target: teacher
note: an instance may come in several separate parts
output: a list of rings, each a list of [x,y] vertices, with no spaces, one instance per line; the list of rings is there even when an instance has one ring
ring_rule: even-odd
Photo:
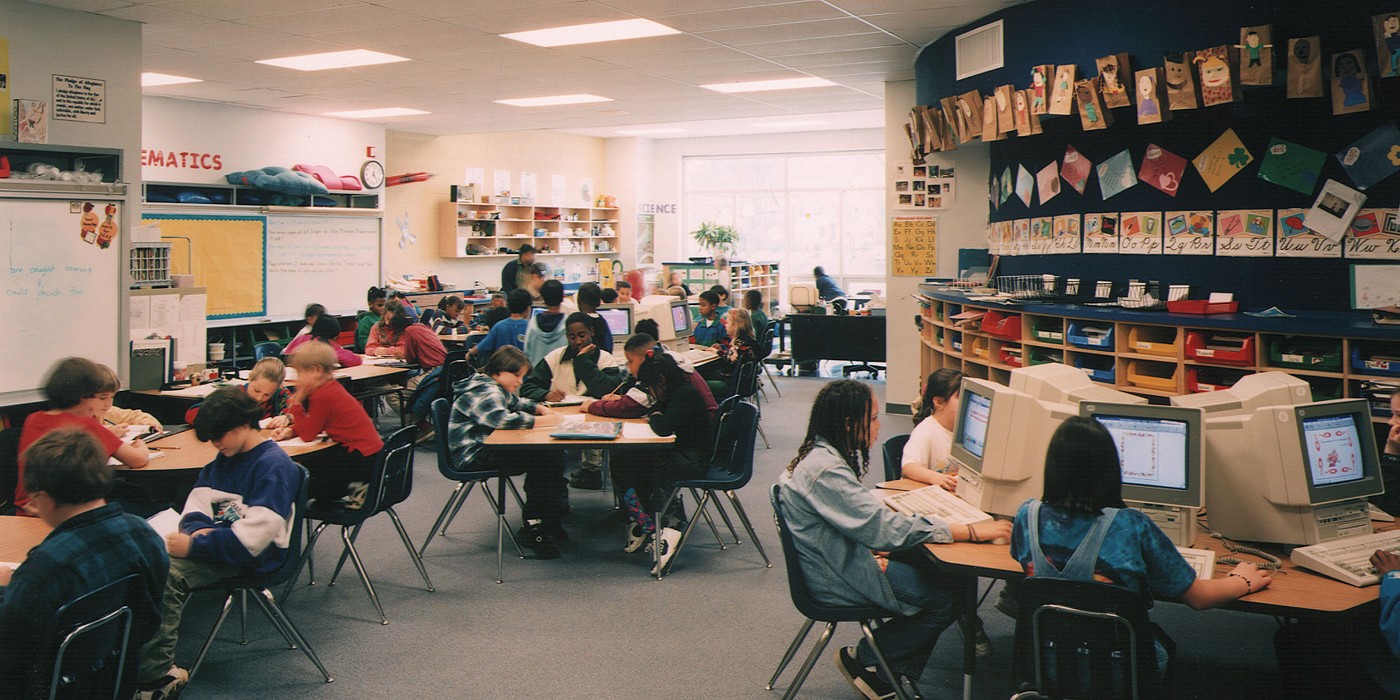
[[[501,274],[501,280],[500,291],[507,294],[515,289],[525,287],[526,273],[535,265],[536,249],[529,244],[523,244],[518,251],[518,259],[509,262],[504,265]]]

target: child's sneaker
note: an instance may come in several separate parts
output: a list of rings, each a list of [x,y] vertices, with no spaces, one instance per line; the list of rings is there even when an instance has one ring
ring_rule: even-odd
[[[881,700],[888,698],[897,697],[893,685],[882,678],[876,669],[862,665],[859,661],[854,646],[838,648],[836,655],[836,664],[841,674],[861,695],[869,700]]]
[[[632,523],[627,534],[627,541],[623,552],[630,553],[635,553],[645,545],[648,539],[648,534],[643,531],[642,527],[638,524]]]
[[[172,700],[178,697],[189,681],[188,670],[172,665],[166,675],[149,687],[138,688],[132,700]]]
[[[358,510],[362,508],[366,499],[368,486],[366,482],[357,481],[349,483],[347,495],[341,498],[340,501],[344,509],[349,510]]]
[[[660,551],[659,560],[651,571],[651,575],[657,575],[658,571],[665,570],[669,562],[673,557],[682,534],[681,532],[672,528],[663,528],[660,533]],[[653,542],[658,540],[654,537]]]

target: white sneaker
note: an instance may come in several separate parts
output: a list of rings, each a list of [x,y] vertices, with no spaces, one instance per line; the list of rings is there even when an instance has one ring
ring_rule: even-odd
[[[654,566],[651,571],[651,575],[657,575],[658,571],[665,569],[670,561],[674,556],[682,534],[680,531],[672,528],[663,528],[660,533],[660,552],[659,561]]]
[[[633,523],[628,530],[626,544],[624,548],[624,552],[629,553],[634,553],[643,547],[647,543],[648,538],[639,524]]]

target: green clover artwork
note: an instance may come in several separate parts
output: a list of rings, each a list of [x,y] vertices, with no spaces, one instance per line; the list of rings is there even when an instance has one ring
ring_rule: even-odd
[[[1251,160],[1250,154],[1242,147],[1234,149],[1227,159],[1228,162],[1238,168],[1244,168]]]

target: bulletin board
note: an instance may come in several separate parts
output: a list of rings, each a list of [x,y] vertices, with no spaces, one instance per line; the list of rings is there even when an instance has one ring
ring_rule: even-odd
[[[922,277],[935,276],[937,272],[937,219],[931,216],[897,216],[891,218],[892,272],[893,276],[909,276]]]
[[[207,316],[211,320],[266,316],[266,284],[267,228],[266,217],[248,216],[144,214],[142,224],[160,227],[162,240],[171,242],[171,274],[194,274],[194,285],[207,288]]]

